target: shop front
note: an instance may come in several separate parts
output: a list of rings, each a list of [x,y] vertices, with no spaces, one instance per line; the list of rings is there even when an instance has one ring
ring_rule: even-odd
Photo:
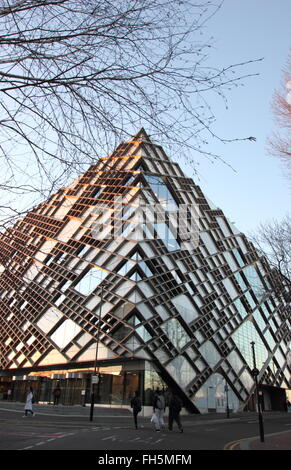
[[[136,390],[138,390],[145,406],[151,406],[154,392],[157,388],[167,388],[151,362],[138,360],[115,365],[103,365],[98,368],[99,381],[92,385],[92,377],[95,371],[93,367],[68,369],[40,370],[18,376],[0,377],[0,384],[1,398],[5,400],[24,402],[29,387],[33,387],[36,403],[56,404],[56,390],[59,389],[59,397],[57,403],[61,405],[85,405],[90,403],[92,386],[94,391],[96,405],[105,406],[130,406],[130,401]]]

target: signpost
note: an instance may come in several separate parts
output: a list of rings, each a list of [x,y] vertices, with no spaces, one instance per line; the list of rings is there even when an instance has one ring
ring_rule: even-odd
[[[257,400],[258,414],[259,422],[259,426],[260,438],[261,442],[264,442],[264,430],[262,413],[261,408],[261,402],[258,385],[258,379],[259,371],[256,366],[255,350],[254,346],[256,342],[251,342],[253,358],[253,363],[254,367],[252,371],[252,374],[254,378],[255,382],[256,394]]]
[[[99,310],[98,323],[98,327],[96,345],[96,352],[94,366],[94,374],[92,374],[91,379],[91,396],[90,417],[90,421],[93,421],[93,417],[95,400],[94,385],[99,383],[100,376],[99,371],[99,365],[98,368],[98,373],[97,371],[97,367],[98,353],[100,337],[101,325],[101,313],[103,301],[103,290],[104,286],[101,286],[101,294]]]
[[[230,415],[229,414],[229,409],[228,394],[228,389],[229,391],[228,387],[227,382],[225,386],[226,400],[226,414],[228,419]]]

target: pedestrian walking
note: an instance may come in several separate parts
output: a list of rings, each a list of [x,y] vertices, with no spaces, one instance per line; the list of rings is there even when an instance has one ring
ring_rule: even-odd
[[[31,386],[30,389],[28,393],[27,392],[25,407],[25,415],[22,417],[27,417],[29,412],[33,417],[35,414],[32,409],[32,405],[34,402],[34,398],[33,389]]]
[[[160,431],[161,427],[165,427],[164,416],[164,414],[166,406],[165,402],[165,398],[161,390],[157,388],[157,391],[154,397],[153,406],[153,415],[151,420],[154,424],[155,425],[155,429],[158,433]]]
[[[177,423],[179,430],[182,434],[183,428],[181,423],[180,414],[182,407],[182,402],[180,398],[174,393],[172,393],[172,394],[169,401],[169,409],[168,426],[170,431],[172,431],[173,427],[173,423],[174,421]]]
[[[59,401],[61,393],[61,389],[59,385],[59,383],[54,390],[53,395],[54,393],[54,405],[58,405],[59,403]]]
[[[139,392],[137,391],[136,391],[134,396],[131,401],[131,408],[133,409],[133,413],[135,428],[138,429],[137,418],[139,411],[140,413],[142,409],[141,400],[139,396]]]

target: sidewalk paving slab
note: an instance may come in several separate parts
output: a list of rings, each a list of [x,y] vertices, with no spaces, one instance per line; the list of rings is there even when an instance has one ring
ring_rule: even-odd
[[[264,436],[264,443],[257,437],[247,440],[242,441],[238,445],[238,450],[291,450],[291,431],[289,430],[284,432],[269,434]]]

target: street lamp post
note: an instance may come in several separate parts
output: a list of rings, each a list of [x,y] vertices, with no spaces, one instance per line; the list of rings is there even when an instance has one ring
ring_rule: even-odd
[[[230,415],[229,414],[229,408],[228,393],[228,389],[229,391],[228,386],[226,382],[225,386],[226,400],[226,414],[228,419]]]
[[[208,389],[212,389],[215,387],[211,386],[207,386],[207,413],[209,410],[209,398]]]
[[[255,342],[251,342],[252,351],[253,359],[253,363],[254,367],[252,372],[255,382],[256,393],[258,410],[259,426],[260,438],[261,442],[264,442],[264,430],[262,413],[261,408],[261,402],[259,394],[258,381],[259,370],[257,369],[256,364],[255,350],[254,345],[255,347]]]
[[[94,373],[92,374],[91,381],[91,396],[90,417],[90,421],[93,421],[94,407],[95,403],[95,399],[94,384],[98,384],[99,387],[100,375],[99,370],[99,364],[98,367],[98,373],[97,370],[97,364],[99,345],[100,338],[101,318],[101,313],[103,301],[103,286],[101,286],[101,294],[99,310],[98,323],[98,328],[96,346],[96,352],[94,364]]]

